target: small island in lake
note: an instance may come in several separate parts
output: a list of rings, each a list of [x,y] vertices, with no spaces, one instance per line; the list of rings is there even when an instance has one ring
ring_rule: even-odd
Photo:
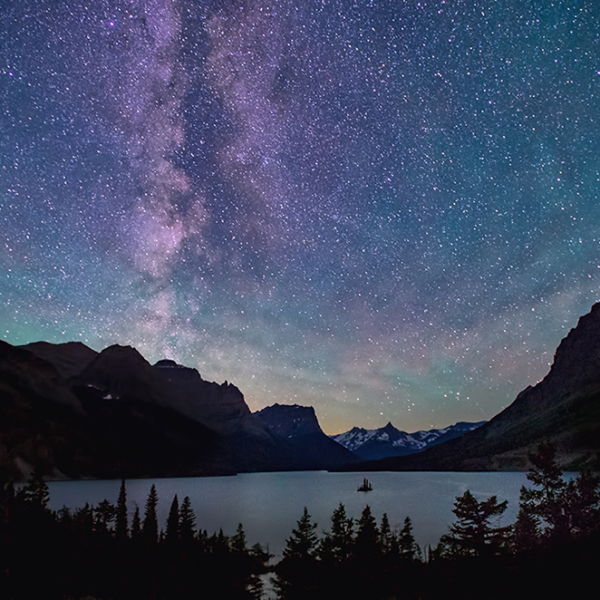
[[[372,491],[372,486],[368,480],[367,478],[364,478],[362,485],[357,488],[357,491],[361,492],[365,492]]]

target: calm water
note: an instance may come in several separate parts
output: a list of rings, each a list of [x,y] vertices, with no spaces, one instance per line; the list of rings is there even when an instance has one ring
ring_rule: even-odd
[[[495,494],[499,500],[509,500],[509,506],[500,523],[513,523],[517,515],[520,486],[527,483],[525,473],[438,473],[422,472],[400,473],[385,472],[367,473],[330,473],[322,471],[242,474],[234,477],[184,478],[127,481],[127,496],[130,516],[138,504],[142,513],[151,484],[155,483],[159,497],[158,512],[163,528],[173,496],[177,494],[180,502],[186,496],[190,496],[198,527],[212,533],[222,528],[226,535],[233,534],[239,522],[243,524],[249,545],[259,542],[278,557],[306,505],[320,532],[329,529],[331,514],[341,501],[349,515],[358,518],[367,503],[379,522],[383,513],[387,513],[392,527],[401,527],[406,516],[411,517],[417,542],[422,546],[435,545],[454,520],[452,509],[455,498],[468,489],[480,500]],[[96,504],[105,498],[116,504],[120,481],[50,482],[50,505],[54,510],[65,506],[76,508],[88,503]],[[356,491],[364,476],[373,484],[373,491],[364,494]]]

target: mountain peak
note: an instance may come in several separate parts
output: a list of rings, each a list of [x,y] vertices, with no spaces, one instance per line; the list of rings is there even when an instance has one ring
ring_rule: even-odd
[[[162,359],[155,363],[153,366],[159,368],[186,368],[181,365],[170,359]]]
[[[254,414],[262,423],[281,437],[288,438],[300,435],[306,435],[318,432],[323,433],[319,424],[313,407],[309,406],[275,404],[258,411]]]
[[[114,344],[104,349],[100,354],[105,356],[112,357],[114,356],[125,357],[123,356],[139,358],[145,362],[147,362],[145,358],[141,355],[137,349],[129,345],[124,345]]]
[[[43,341],[39,341],[19,347],[29,351],[36,356],[52,364],[62,376],[68,379],[78,374],[99,354],[81,342],[70,342],[55,344]]]
[[[556,379],[561,381],[562,386],[566,383],[579,386],[584,385],[597,378],[600,373],[600,328],[600,303],[595,303],[589,313],[580,317],[576,327],[570,330],[566,337],[562,339],[555,353],[553,363],[549,372],[545,379],[546,384],[551,383]]]
[[[310,406],[275,404],[252,414],[261,424],[296,448],[312,468],[320,468],[324,465],[328,468],[356,462],[357,458],[353,453],[324,434],[318,422],[314,408]]]
[[[420,452],[426,448],[435,444],[461,435],[480,426],[483,423],[468,423],[462,422],[443,429],[434,429],[427,431],[418,431],[410,434],[399,430],[389,421],[385,426],[375,430],[368,430],[356,427],[345,433],[333,436],[331,438],[364,460],[377,460],[382,458],[404,456]]]

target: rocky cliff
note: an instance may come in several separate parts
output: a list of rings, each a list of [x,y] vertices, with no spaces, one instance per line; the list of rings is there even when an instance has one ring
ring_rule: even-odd
[[[254,417],[271,431],[294,446],[303,457],[317,469],[332,468],[342,465],[355,463],[359,460],[356,455],[328,437],[322,430],[313,407],[276,404],[254,413]]]
[[[42,342],[19,348],[0,341],[0,475],[19,481],[26,478],[34,465],[40,465],[47,475],[54,478],[103,478],[177,476],[228,474],[243,471],[299,469],[313,467],[293,446],[272,432],[252,416],[240,391],[229,383],[218,384],[203,380],[198,372],[169,361],[161,361],[152,367],[133,347],[111,346],[98,354],[83,344],[73,343],[55,345]]]

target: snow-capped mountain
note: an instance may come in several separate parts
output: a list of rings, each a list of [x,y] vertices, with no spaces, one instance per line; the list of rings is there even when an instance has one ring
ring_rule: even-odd
[[[330,436],[334,440],[364,460],[375,460],[392,456],[403,456],[421,451],[429,447],[457,437],[484,424],[486,422],[469,423],[463,422],[441,429],[433,429],[426,431],[418,431],[414,433],[407,433],[399,430],[388,422],[387,426],[374,430],[368,430],[363,428],[355,427],[349,431],[341,434]]]

